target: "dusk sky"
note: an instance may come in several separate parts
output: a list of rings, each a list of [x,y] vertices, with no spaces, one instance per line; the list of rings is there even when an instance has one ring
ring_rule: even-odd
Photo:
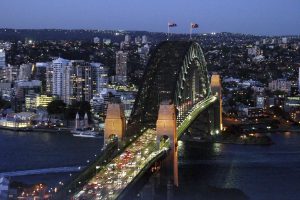
[[[87,29],[107,29],[114,30],[118,29],[129,30],[140,30],[164,32],[167,30],[167,21],[173,21],[177,23],[179,27],[172,29],[176,32],[188,32],[190,22],[195,22],[199,24],[198,32],[233,32],[265,35],[300,34],[300,0],[1,0],[0,7],[0,28],[55,28],[78,29],[82,28]]]

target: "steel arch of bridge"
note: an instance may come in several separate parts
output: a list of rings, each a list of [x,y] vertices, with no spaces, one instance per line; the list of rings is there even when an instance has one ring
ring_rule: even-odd
[[[155,50],[152,53],[144,73],[143,82],[139,90],[128,125],[128,131],[130,132],[134,129],[139,129],[144,127],[154,128],[157,118],[160,103],[172,104],[176,104],[176,109],[177,121],[180,122],[186,117],[190,108],[197,103],[209,97],[211,92],[206,63],[201,47],[198,43],[190,41],[166,41],[159,44]]]

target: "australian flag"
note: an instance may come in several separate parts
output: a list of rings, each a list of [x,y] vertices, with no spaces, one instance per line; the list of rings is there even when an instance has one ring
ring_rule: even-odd
[[[196,23],[191,23],[191,28],[198,28],[200,26]]]
[[[176,27],[178,25],[176,23],[170,22],[168,23],[168,27]]]

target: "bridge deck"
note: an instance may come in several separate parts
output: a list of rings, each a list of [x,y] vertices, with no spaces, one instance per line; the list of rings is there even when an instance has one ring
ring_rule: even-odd
[[[156,142],[156,131],[148,128],[137,140],[128,146],[123,153],[115,158],[97,173],[95,168],[95,175],[87,184],[83,186],[81,191],[77,192],[73,197],[75,199],[96,199],[98,198],[117,199],[118,197],[135,178],[137,176],[142,172],[144,168],[148,167],[148,163],[160,156],[162,152],[166,151],[169,147],[166,143],[158,149]],[[183,133],[197,117],[200,113],[213,103],[218,99],[214,96],[211,96],[196,104],[191,110],[188,115],[177,128],[178,139]]]
[[[122,154],[118,156],[105,166],[97,174],[95,168],[95,175],[87,184],[83,186],[82,190],[76,193],[73,197],[75,199],[95,199],[99,198],[116,199],[121,193],[147,165],[147,164],[162,152],[167,150],[167,148],[162,148],[158,149],[156,145],[156,133],[154,130],[148,129],[134,142],[129,146],[125,150]]]

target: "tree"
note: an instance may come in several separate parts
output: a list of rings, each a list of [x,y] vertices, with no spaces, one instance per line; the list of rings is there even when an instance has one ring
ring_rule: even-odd
[[[11,103],[8,101],[1,99],[0,100],[0,109],[6,109],[11,107]]]
[[[68,108],[66,110],[66,115],[67,119],[75,119],[76,113],[79,113],[82,117],[86,112],[90,118],[91,114],[91,106],[89,102],[85,101],[82,101],[78,102],[78,101],[68,106]]]
[[[54,100],[48,104],[47,109],[48,114],[52,115],[55,114],[60,114],[64,113],[66,108],[66,104],[61,100]]]

